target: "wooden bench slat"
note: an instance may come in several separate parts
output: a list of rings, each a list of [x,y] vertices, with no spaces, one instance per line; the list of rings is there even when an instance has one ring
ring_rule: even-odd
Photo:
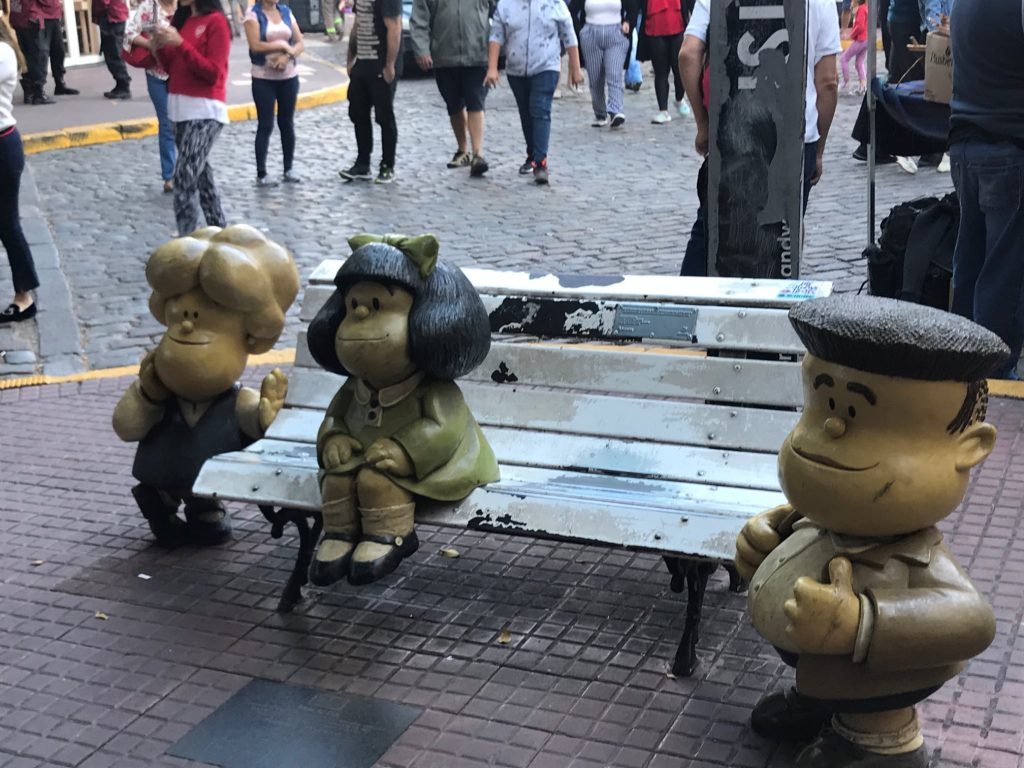
[[[788,307],[796,300],[825,296],[831,292],[831,281],[747,279],[739,278],[699,278],[664,275],[565,275],[470,268],[462,270],[481,294],[547,297],[581,297],[587,300],[668,301],[679,303],[714,304],[719,305]],[[329,259],[321,263],[311,275],[310,284],[332,286],[334,277],[344,261]]]
[[[460,386],[470,408],[482,426],[520,427],[527,413],[530,429],[540,432],[555,432],[741,450],[776,452],[799,416],[795,411],[790,411],[667,400],[642,399],[504,385],[463,382]],[[340,385],[338,376],[322,371],[310,372],[290,384],[286,405],[324,411]]]
[[[503,480],[473,492],[465,501],[452,505],[425,504],[417,516],[418,522],[462,526],[532,536],[560,537],[627,547],[732,559],[737,520],[783,502],[782,493],[531,468],[502,466]],[[246,451],[221,455],[205,463],[194,488],[196,494],[310,510],[320,508],[315,457],[310,457],[308,445],[262,440]]]
[[[722,483],[743,487],[778,490],[776,457],[772,454],[690,447],[683,448],[667,444],[549,433],[538,439],[537,433],[529,430],[488,426],[485,433],[500,463],[550,468],[585,467],[601,472],[715,484]],[[302,409],[284,409],[265,435],[270,439],[314,444],[323,416],[322,412]]]
[[[794,408],[802,405],[802,388],[799,365],[793,362],[769,361],[630,351],[630,347],[564,345],[528,342],[520,343],[494,342],[486,361],[462,380],[489,383],[515,375],[518,385],[525,385],[607,393],[674,398],[706,399]],[[304,332],[298,340],[294,377],[305,376],[308,369],[320,370],[309,353]]]
[[[738,309],[734,307],[709,305],[696,307],[697,315],[693,333],[697,340],[696,345],[702,348],[738,351],[760,350],[802,355],[804,348],[790,325],[786,310],[770,308]],[[306,323],[311,320],[333,291],[333,286],[309,286],[306,290],[299,318]],[[616,303],[610,303],[602,307],[600,323],[594,326],[594,336],[601,338],[613,338],[610,334],[614,320]],[[482,296],[489,313],[500,305],[504,297]],[[542,334],[553,337],[565,337],[571,334],[545,330]],[[508,328],[508,332],[531,333],[530,328]],[[584,336],[581,332],[571,336]]]

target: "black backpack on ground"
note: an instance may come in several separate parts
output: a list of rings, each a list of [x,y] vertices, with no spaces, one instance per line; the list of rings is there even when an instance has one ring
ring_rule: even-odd
[[[925,197],[897,205],[883,221],[878,245],[865,250],[864,254],[868,262],[868,278],[871,294],[921,303],[945,310],[949,310],[953,255],[959,224],[959,203],[955,193],[951,193],[942,198]]]

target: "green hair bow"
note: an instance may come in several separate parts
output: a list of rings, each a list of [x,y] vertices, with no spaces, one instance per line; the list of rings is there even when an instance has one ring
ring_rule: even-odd
[[[364,233],[350,237],[348,243],[352,251],[371,243],[385,243],[398,249],[408,258],[416,264],[423,279],[428,278],[434,270],[437,260],[439,249],[439,242],[436,236],[432,234],[428,234],[417,236],[409,236],[394,234],[377,235]]]

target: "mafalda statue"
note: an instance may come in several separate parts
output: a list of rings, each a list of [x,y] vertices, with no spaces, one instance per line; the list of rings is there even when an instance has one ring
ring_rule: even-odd
[[[884,299],[846,295],[807,302],[791,309],[790,320],[809,352],[803,361],[804,411],[779,451],[781,485],[789,503],[748,520],[737,541],[736,566],[750,584],[748,609],[755,628],[796,671],[796,690],[766,696],[753,709],[752,729],[770,739],[812,742],[797,757],[798,768],[926,768],[928,761],[914,707],[963,669],[965,662],[988,647],[995,633],[994,613],[954,559],[935,525],[952,512],[964,497],[971,468],[980,464],[993,449],[997,430],[986,422],[987,377],[1009,353],[997,336],[965,319],[923,306]]]
[[[418,499],[459,500],[477,487],[499,478],[496,458],[453,380],[480,365],[490,348],[489,320],[479,295],[460,270],[437,262],[438,242],[432,234],[418,237],[358,235],[348,240],[353,252],[335,276],[336,290],[310,324],[307,341],[312,355],[324,369],[349,376],[329,405],[318,436],[324,534],[311,567],[311,580],[322,587],[347,576],[350,584],[366,584],[385,576],[419,547],[413,519]]]
[[[298,272],[289,252],[247,225],[224,228],[208,227],[168,242],[156,249],[146,264],[146,278],[152,289],[149,310],[167,328],[156,349],[144,355],[138,377],[119,400],[113,415],[113,428],[122,441],[139,442],[132,472],[138,483],[132,492],[158,543],[169,546],[191,543],[203,545],[222,543],[231,537],[231,524],[225,510],[218,501],[194,497],[190,491],[204,461],[218,453],[239,450],[262,436],[279,411],[287,389],[287,378],[277,368],[264,378],[260,392],[237,385],[250,354],[270,351],[284,328],[284,315],[298,292]],[[177,515],[183,501],[185,520]]]

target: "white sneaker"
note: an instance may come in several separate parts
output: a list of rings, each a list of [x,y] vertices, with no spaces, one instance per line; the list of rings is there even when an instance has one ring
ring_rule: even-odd
[[[951,170],[951,166],[950,157],[948,153],[944,153],[942,159],[937,167],[937,172],[942,173],[949,173]]]
[[[607,115],[601,118],[595,118],[593,122],[591,123],[592,127],[597,127],[599,128],[608,126],[610,121]]]
[[[676,107],[679,115],[685,117],[691,115],[691,109],[685,98],[682,100],[676,102]]]
[[[660,111],[653,116],[651,120],[652,124],[664,124],[669,123],[672,119],[670,115],[667,111]]]
[[[904,156],[897,156],[896,159],[897,164],[906,172],[910,174],[916,174],[918,170],[918,164],[913,158]]]
[[[625,115],[621,113],[616,113],[613,117],[611,121],[611,128],[618,128],[622,126],[626,121]]]

